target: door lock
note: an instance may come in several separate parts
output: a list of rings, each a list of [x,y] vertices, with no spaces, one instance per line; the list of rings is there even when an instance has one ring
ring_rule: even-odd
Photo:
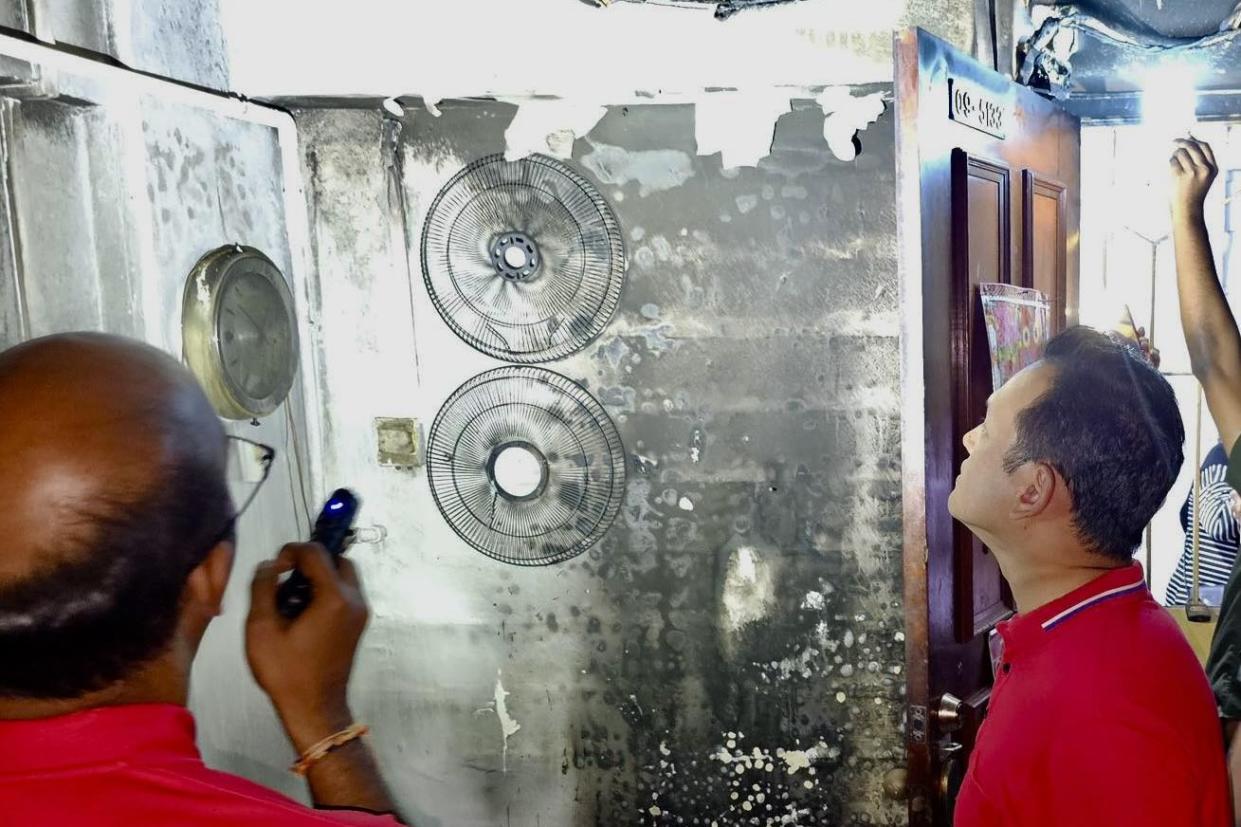
[[[963,718],[961,712],[963,702],[955,696],[949,693],[943,693],[935,705],[932,712],[941,733],[951,733],[960,730],[963,724]]]

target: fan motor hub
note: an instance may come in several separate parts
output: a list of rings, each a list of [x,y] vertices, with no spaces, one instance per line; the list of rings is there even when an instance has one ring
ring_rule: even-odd
[[[511,501],[520,502],[537,499],[547,487],[549,472],[547,459],[537,447],[527,441],[515,440],[500,444],[491,451],[486,464],[487,473],[500,496]]]
[[[522,233],[514,231],[504,233],[496,237],[492,244],[491,257],[498,274],[509,281],[522,281],[530,279],[538,273],[542,258],[537,244],[534,239]]]

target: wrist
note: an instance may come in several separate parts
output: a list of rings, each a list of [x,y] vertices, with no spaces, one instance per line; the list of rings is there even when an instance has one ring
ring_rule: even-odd
[[[1172,215],[1174,223],[1188,224],[1196,224],[1204,222],[1204,205],[1199,203],[1188,203],[1182,204],[1178,203],[1173,205],[1172,211]]]
[[[301,754],[320,741],[345,729],[354,723],[353,715],[345,703],[328,707],[303,710],[277,704],[277,710],[285,730],[297,753]]]

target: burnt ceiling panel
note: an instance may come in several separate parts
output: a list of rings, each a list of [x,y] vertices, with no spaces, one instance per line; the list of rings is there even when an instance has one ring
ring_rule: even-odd
[[[1219,31],[1221,22],[1228,18],[1237,4],[1237,0],[1082,0],[1073,4],[1082,12],[1138,35],[1143,34],[1159,38],[1197,39]],[[1038,5],[1053,5],[1047,2]]]
[[[1172,67],[1183,74],[1186,68],[1200,91],[1241,89],[1241,34],[1227,38],[1218,38],[1199,47],[1184,47],[1155,51],[1147,51],[1093,35],[1083,37],[1078,51],[1072,59],[1074,93],[1082,92],[1097,93],[1139,91],[1155,76]]]
[[[1235,118],[1241,114],[1241,4],[1235,0],[1085,0],[1072,4],[1037,4],[1051,9],[1038,30],[1019,50],[1020,80],[1059,98],[1068,93],[1068,108],[1086,119],[1133,119],[1140,116],[1141,95],[1157,87],[1167,92],[1172,87],[1197,90],[1199,118]]]

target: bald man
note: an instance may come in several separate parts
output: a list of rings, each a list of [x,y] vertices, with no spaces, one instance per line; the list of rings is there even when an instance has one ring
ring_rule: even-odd
[[[71,334],[36,340],[0,353],[0,476],[7,488],[0,516],[0,825],[212,827],[227,825],[394,825],[396,811],[367,746],[355,738],[309,766],[307,778],[316,809],[309,809],[252,783],[205,768],[194,744],[194,722],[186,707],[192,661],[210,621],[219,614],[234,558],[234,508],[226,484],[226,436],[208,401],[190,374],[170,356],[142,344],[99,334]],[[319,545],[289,545],[256,572],[246,633],[247,658],[256,680],[271,699],[297,754],[353,726],[345,689],[368,612],[355,572],[346,560],[337,570]],[[275,610],[278,575],[297,567],[312,581],[316,596],[304,614],[289,622]]]

